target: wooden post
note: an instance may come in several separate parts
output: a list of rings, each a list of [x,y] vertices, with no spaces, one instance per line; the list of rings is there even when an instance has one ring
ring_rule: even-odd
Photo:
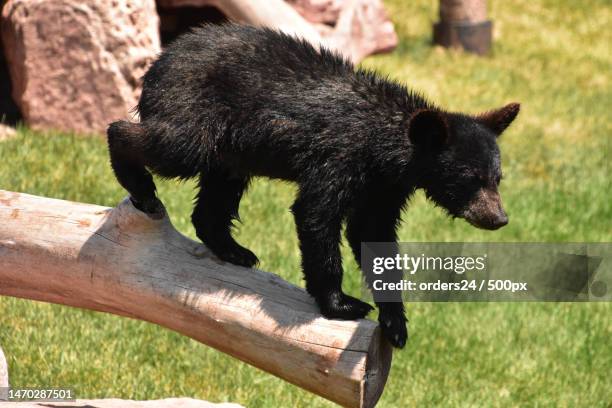
[[[369,320],[349,321],[329,320],[322,317],[311,297],[303,290],[272,274],[220,262],[201,244],[191,240],[176,231],[167,216],[155,220],[135,209],[127,199],[114,209],[99,206],[45,198],[0,190],[0,294],[67,305],[106,312],[152,322],[186,335],[330,400],[347,407],[373,407],[380,396],[386,382],[392,356],[390,345],[382,339],[377,323]]]
[[[446,47],[457,47],[480,55],[484,55],[490,51],[492,39],[492,22],[487,19],[486,0],[440,0],[440,21],[434,24],[434,43]]]

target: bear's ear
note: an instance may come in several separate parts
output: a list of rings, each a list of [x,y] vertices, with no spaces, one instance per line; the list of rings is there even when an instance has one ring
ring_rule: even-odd
[[[520,103],[510,103],[502,108],[484,113],[476,117],[477,121],[484,125],[492,131],[498,136],[511,124],[518,114],[520,110]]]
[[[431,110],[421,110],[414,113],[408,124],[408,136],[413,144],[426,148],[438,150],[448,144],[450,137],[447,119],[442,112]]]

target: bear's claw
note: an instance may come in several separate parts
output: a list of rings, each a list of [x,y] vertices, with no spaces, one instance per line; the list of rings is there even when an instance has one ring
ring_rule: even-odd
[[[360,300],[345,294],[342,292],[334,292],[323,298],[317,300],[322,314],[326,317],[332,319],[354,320],[364,318],[369,312],[373,310],[372,306]]]
[[[406,325],[406,319],[403,314],[389,314],[381,312],[379,316],[379,323],[384,337],[396,348],[404,348],[408,338],[408,333]]]
[[[213,251],[217,257],[223,261],[231,263],[237,265],[250,268],[254,266],[259,263],[259,261],[256,255],[252,251],[237,244],[231,246],[231,248],[226,248],[222,249],[218,248]]]

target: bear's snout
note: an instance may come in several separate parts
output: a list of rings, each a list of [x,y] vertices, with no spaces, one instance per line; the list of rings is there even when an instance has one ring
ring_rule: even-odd
[[[471,224],[479,228],[490,230],[496,230],[508,224],[508,217],[504,210],[499,193],[493,190],[482,188],[478,192],[467,208],[464,212],[463,217]]]

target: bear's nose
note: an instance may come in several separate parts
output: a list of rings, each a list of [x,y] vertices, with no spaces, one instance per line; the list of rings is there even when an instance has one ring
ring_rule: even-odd
[[[504,211],[502,210],[497,216],[493,223],[492,224],[492,229],[498,229],[508,224],[509,220],[508,217]]]

